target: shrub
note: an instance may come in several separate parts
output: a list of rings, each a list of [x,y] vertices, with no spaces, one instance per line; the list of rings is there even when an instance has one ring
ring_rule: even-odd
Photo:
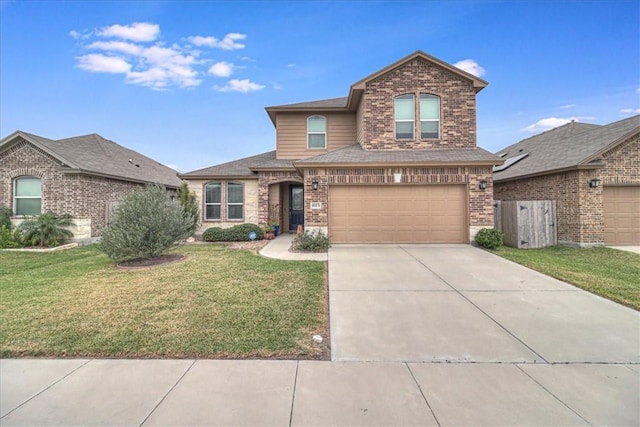
[[[256,240],[262,240],[264,237],[264,230],[255,224],[246,223],[248,224],[241,224],[225,229],[218,227],[209,228],[203,233],[202,237],[204,241],[214,242],[221,241],[250,241],[249,235],[252,231],[256,233]]]
[[[71,215],[67,214],[60,215],[50,212],[48,212],[37,216],[28,218],[21,223],[18,227],[18,232],[23,243],[28,246],[56,246],[60,244],[66,239],[73,237],[73,233],[64,227],[72,226],[73,224]]]
[[[314,252],[326,252],[330,246],[329,237],[319,230],[316,230],[312,232],[305,231],[297,235],[293,242],[294,250]]]
[[[480,246],[489,249],[495,249],[499,247],[503,244],[503,240],[504,234],[498,230],[491,228],[483,228],[476,233],[475,242]]]
[[[0,227],[0,249],[4,249],[17,248],[21,246],[19,232],[17,228],[13,231],[5,225],[3,223]]]
[[[12,228],[11,220],[10,219],[13,213],[11,209],[10,208],[6,206],[0,205],[0,227],[2,226],[6,226],[8,230]]]
[[[177,191],[178,199],[182,207],[185,217],[189,218],[192,224],[189,229],[190,235],[194,234],[196,229],[199,224],[199,220],[200,214],[198,203],[195,193],[190,191],[186,182],[183,182],[181,186]]]
[[[176,246],[184,239],[190,236],[190,228],[193,224],[190,218],[185,216],[180,204],[171,200],[164,187],[160,185],[149,185],[143,188],[128,193],[114,211],[109,223],[102,231],[102,238],[101,249],[112,259],[117,261],[142,258],[153,258],[158,257],[169,248]]]

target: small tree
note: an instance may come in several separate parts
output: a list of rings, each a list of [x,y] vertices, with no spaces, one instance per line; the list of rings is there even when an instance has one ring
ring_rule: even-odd
[[[48,212],[37,216],[29,218],[22,222],[18,228],[22,241],[27,245],[33,246],[38,245],[42,247],[47,246],[57,246],[64,240],[72,237],[73,233],[64,227],[73,225],[71,214],[58,215],[52,212]]]
[[[189,230],[191,235],[193,235],[199,223],[199,217],[200,213],[197,199],[195,193],[190,191],[186,182],[183,182],[181,186],[177,191],[179,201],[182,207],[185,217],[189,218],[192,224]]]
[[[168,249],[178,245],[180,241],[188,237],[193,224],[190,217],[185,216],[181,204],[171,200],[164,187],[160,185],[149,185],[144,188],[128,193],[114,211],[109,224],[102,230],[102,241],[101,248],[110,258],[116,261],[141,258],[154,258],[159,256]]]

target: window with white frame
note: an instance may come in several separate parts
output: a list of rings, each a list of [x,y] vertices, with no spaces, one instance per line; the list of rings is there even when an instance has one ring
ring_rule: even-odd
[[[440,98],[434,95],[424,94],[420,94],[420,135],[421,139],[438,139],[440,136]]]
[[[410,94],[398,96],[394,100],[395,122],[395,139],[414,139],[415,117],[415,112],[414,95]]]
[[[243,210],[244,188],[243,184],[230,182],[227,185],[227,220],[243,220]]]
[[[326,117],[316,115],[308,117],[307,122],[308,148],[311,149],[326,149]]]
[[[42,191],[40,178],[34,177],[21,177],[14,180],[14,211],[15,215],[37,215],[41,214]]]
[[[205,220],[221,220],[221,201],[222,195],[220,182],[212,182],[205,185]]]

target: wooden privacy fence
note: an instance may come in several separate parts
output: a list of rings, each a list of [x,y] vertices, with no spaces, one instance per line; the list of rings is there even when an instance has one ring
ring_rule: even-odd
[[[539,248],[557,245],[556,216],[556,204],[554,200],[543,200],[539,201],[494,201],[494,212],[495,228],[503,232],[505,245],[518,248]]]

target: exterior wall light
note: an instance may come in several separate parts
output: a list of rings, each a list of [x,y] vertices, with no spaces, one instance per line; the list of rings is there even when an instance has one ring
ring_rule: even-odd
[[[319,187],[319,184],[317,180],[315,178],[312,182],[312,189],[315,191],[317,191]]]
[[[600,187],[601,181],[597,178],[593,178],[595,179],[591,179],[589,183],[590,188],[595,188],[593,189]]]
[[[486,189],[488,184],[487,181],[483,180],[479,182],[478,187],[480,190],[484,190]]]

